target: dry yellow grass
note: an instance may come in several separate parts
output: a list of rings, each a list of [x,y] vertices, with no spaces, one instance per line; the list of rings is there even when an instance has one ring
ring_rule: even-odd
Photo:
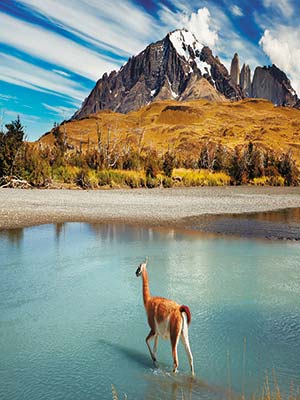
[[[79,147],[81,141],[84,149],[97,147],[97,124],[101,131],[103,144],[107,139],[109,130],[111,143],[117,142],[120,147],[129,146],[138,147],[140,143],[145,148],[150,147],[154,148],[159,152],[163,152],[169,149],[174,150],[179,154],[197,156],[202,142],[210,140],[222,143],[232,148],[252,141],[263,148],[272,148],[276,151],[285,151],[292,149],[295,158],[300,162],[300,110],[276,106],[266,100],[249,99],[239,102],[231,102],[213,103],[203,100],[198,100],[187,102],[163,101],[150,104],[136,112],[132,112],[126,115],[107,111],[99,112],[79,121],[67,122],[64,127],[69,143]],[[40,142],[52,144],[54,140],[52,133],[41,137]]]

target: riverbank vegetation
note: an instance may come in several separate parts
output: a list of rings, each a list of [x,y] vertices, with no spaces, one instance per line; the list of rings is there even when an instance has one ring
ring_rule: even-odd
[[[110,135],[103,136],[99,128],[98,133],[98,142],[93,146],[75,146],[69,143],[63,126],[55,126],[52,131],[54,140],[53,144],[46,144],[41,141],[33,143],[26,142],[24,128],[19,118],[5,126],[5,130],[0,133],[0,186],[11,186],[13,181],[17,187],[19,181],[32,187],[78,187],[86,189],[127,187],[132,188],[146,187],[207,186],[236,185],[246,184],[280,186],[297,186],[299,182],[299,171],[291,151],[279,153],[269,149],[259,147],[250,141],[244,144],[230,148],[218,142],[211,140],[201,142],[199,146],[200,150],[196,156],[191,152],[180,152],[175,149],[159,152],[151,147],[143,145],[142,140],[137,145],[123,144],[111,139]]]

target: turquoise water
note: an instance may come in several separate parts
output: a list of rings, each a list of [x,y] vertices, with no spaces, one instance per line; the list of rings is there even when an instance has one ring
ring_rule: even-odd
[[[0,398],[30,400],[49,399],[112,399],[110,384],[114,384],[120,396],[125,392],[129,399],[201,399],[226,398],[230,389],[234,394],[251,393],[260,389],[267,371],[271,381],[274,373],[282,391],[289,391],[291,380],[295,388],[300,382],[300,248],[299,243],[227,239],[197,235],[122,226],[69,223],[62,225],[48,225],[0,233]],[[149,330],[143,308],[141,290],[141,279],[135,277],[135,270],[145,256],[149,257],[149,275],[152,294],[164,296],[190,306],[192,314],[190,337],[197,378],[190,380],[188,363],[183,348],[179,345],[179,374],[171,375],[172,361],[169,341],[160,340],[158,351],[159,369],[154,369],[144,341]]]

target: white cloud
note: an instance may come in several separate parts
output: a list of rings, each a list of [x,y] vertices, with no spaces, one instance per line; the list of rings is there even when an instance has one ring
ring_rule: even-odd
[[[54,94],[61,97],[66,96],[76,99],[81,100],[86,96],[87,90],[74,81],[61,76],[51,71],[48,71],[32,64],[21,60],[13,56],[4,53],[0,53],[1,58],[0,69],[0,80],[37,91]]]
[[[116,66],[115,62],[107,57],[96,53],[62,36],[37,26],[7,15],[7,14],[0,12],[0,42],[13,47],[39,59],[46,61],[93,80],[99,79],[100,75],[115,68]]]
[[[212,48],[214,48],[218,40],[218,35],[216,31],[212,28],[212,24],[211,17],[209,10],[205,7],[204,8],[198,9],[197,13],[193,13],[188,17],[183,17],[184,26],[193,33],[200,42]]]
[[[292,16],[294,11],[294,7],[293,6],[289,0],[263,0],[263,4],[265,8],[271,8],[276,9],[287,18],[288,18]]]
[[[53,69],[53,73],[54,72],[62,76],[66,77],[70,77],[71,75],[63,71],[55,69]]]
[[[149,42],[156,38],[160,38],[161,28],[153,17],[147,13],[140,7],[127,0],[89,0],[20,0],[19,2],[23,4],[47,18],[59,26],[86,41],[104,50],[107,49],[123,56],[133,55],[142,50]]]
[[[291,81],[292,85],[299,95],[300,93],[300,62],[299,64],[300,56],[300,30],[299,28],[283,26],[279,26],[271,31],[266,29],[259,43],[272,62],[285,72]]]
[[[61,106],[52,106],[48,104],[44,103],[42,103],[45,108],[51,112],[58,115],[63,118],[69,118],[67,117],[73,115],[77,108],[72,108]]]
[[[240,17],[244,16],[244,14],[242,10],[239,6],[235,5],[231,5],[229,8],[231,12],[234,16]]]
[[[22,123],[25,122],[33,123],[39,121],[40,121],[40,117],[36,116],[37,115],[32,115],[20,112],[9,110],[5,110],[5,116],[8,116],[12,118],[17,118],[17,116],[19,116]]]
[[[17,97],[9,95],[0,94],[0,102],[1,100],[5,101],[12,100],[17,100]]]

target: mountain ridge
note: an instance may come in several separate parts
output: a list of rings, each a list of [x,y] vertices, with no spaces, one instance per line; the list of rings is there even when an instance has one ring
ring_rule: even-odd
[[[129,58],[128,62],[117,71],[106,73],[98,80],[94,88],[71,119],[79,119],[91,114],[105,109],[123,113],[134,111],[156,100],[172,100],[205,99],[213,101],[240,100],[249,97],[259,97],[271,100],[274,104],[293,106],[297,103],[298,98],[285,73],[274,65],[270,67],[256,67],[251,83],[251,71],[248,65],[243,65],[242,71],[239,70],[239,55],[235,53],[230,74],[225,66],[208,46],[203,46],[192,33],[185,29],[171,31],[163,39],[149,45],[137,55]]]

